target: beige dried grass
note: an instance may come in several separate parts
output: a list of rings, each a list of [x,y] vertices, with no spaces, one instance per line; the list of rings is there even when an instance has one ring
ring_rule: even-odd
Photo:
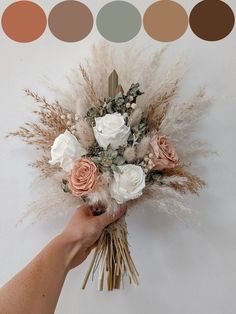
[[[92,279],[98,270],[98,290],[103,291],[106,282],[108,292],[116,289],[120,289],[122,280],[125,274],[129,277],[130,284],[138,285],[138,273],[130,254],[128,242],[127,237],[127,228],[124,219],[121,220],[111,225],[106,228],[103,232],[99,240],[93,256],[93,258],[89,268],[82,285],[82,289],[85,289],[89,278],[92,274]]]

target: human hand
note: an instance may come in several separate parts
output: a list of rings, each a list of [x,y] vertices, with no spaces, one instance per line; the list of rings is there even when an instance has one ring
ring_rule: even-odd
[[[94,216],[91,207],[84,205],[77,209],[75,213],[65,229],[61,235],[61,236],[69,245],[69,250],[68,259],[69,269],[75,268],[79,265],[86,259],[90,252],[96,245],[97,241],[101,235],[105,227],[116,221],[122,217],[126,213],[127,207],[126,205],[121,206],[119,210],[114,214],[108,213],[106,212],[98,216]]]

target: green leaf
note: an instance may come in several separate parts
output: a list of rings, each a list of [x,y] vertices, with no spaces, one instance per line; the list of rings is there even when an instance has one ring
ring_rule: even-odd
[[[91,157],[91,159],[94,163],[99,164],[101,162],[101,158],[99,157],[93,156],[95,157]]]
[[[121,156],[117,156],[113,161],[117,166],[120,166],[124,164],[125,163],[125,159]]]
[[[65,193],[69,193],[70,191],[68,185],[68,181],[64,179],[62,181],[62,185],[61,185],[63,190]]]
[[[122,173],[121,172],[121,171],[116,165],[112,164],[111,166],[111,170],[114,172]]]

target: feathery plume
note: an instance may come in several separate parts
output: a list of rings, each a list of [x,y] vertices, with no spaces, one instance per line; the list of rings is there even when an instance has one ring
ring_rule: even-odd
[[[125,159],[128,163],[131,163],[135,161],[136,157],[136,152],[135,147],[127,147],[124,152],[124,155],[123,155]]]
[[[151,138],[149,136],[145,136],[137,146],[137,158],[139,159],[143,159],[147,153],[148,151],[149,146]]]
[[[131,114],[129,118],[129,126],[132,127],[136,126],[137,125],[141,122],[143,113],[142,114],[142,110],[140,108],[136,108]]]
[[[87,149],[91,147],[94,144],[95,140],[94,133],[92,128],[86,120],[82,119],[80,119],[76,124],[76,135],[82,145],[83,146]]]

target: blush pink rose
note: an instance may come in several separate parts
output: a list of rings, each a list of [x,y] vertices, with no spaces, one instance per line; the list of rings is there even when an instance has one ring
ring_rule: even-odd
[[[173,146],[168,142],[167,138],[163,136],[158,136],[156,135],[151,139],[150,144],[150,156],[153,163],[154,164],[153,169],[156,170],[161,171],[165,169],[175,168],[178,164],[179,162],[179,158]]]
[[[98,180],[97,180],[99,176],[99,171],[97,167],[94,162],[89,159],[83,158],[76,161],[72,170],[69,176],[68,177],[68,186],[74,196],[79,197],[81,197],[86,195],[93,190]]]

